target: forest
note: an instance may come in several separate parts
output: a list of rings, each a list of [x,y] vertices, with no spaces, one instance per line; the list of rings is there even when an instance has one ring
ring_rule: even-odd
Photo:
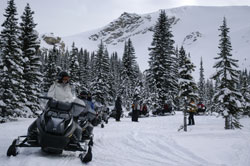
[[[250,72],[246,70],[240,71],[237,63],[237,59],[234,59],[232,53],[233,47],[230,41],[230,27],[227,26],[227,18],[223,19],[220,27],[218,27],[220,32],[219,51],[217,57],[214,59],[215,63],[216,73],[210,78],[205,77],[202,58],[199,66],[195,66],[191,61],[190,54],[186,52],[184,47],[178,48],[175,44],[171,30],[171,24],[169,19],[165,12],[161,11],[153,31],[152,42],[148,47],[150,52],[149,57],[149,69],[141,72],[136,60],[136,48],[134,48],[132,40],[128,39],[124,44],[124,50],[123,55],[119,55],[115,52],[109,53],[105,43],[101,41],[97,47],[95,52],[89,52],[87,49],[77,48],[73,42],[70,50],[62,50],[55,45],[53,49],[44,50],[40,48],[39,33],[35,30],[36,26],[33,16],[34,13],[28,3],[19,19],[14,0],[9,0],[4,15],[5,19],[2,24],[2,30],[0,34],[0,95],[1,117],[5,118],[28,117],[37,117],[37,111],[41,110],[41,105],[39,97],[46,94],[50,86],[56,79],[57,74],[61,71],[66,71],[70,73],[70,80],[76,97],[83,90],[90,92],[95,102],[105,106],[113,105],[115,100],[119,95],[122,99],[123,107],[129,111],[135,96],[139,96],[140,104],[147,104],[150,110],[154,110],[162,107],[167,102],[171,102],[175,110],[179,111],[183,111],[187,103],[191,98],[204,103],[209,111],[218,113],[224,117],[226,122],[226,129],[242,128],[239,119],[242,115],[250,115]],[[192,73],[196,67],[200,72],[199,82],[195,82]]]

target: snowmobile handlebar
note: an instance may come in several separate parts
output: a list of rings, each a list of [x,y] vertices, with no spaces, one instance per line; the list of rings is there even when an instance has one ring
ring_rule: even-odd
[[[37,98],[45,99],[50,101],[55,100],[54,98],[46,96],[40,96]],[[77,102],[74,101],[70,103],[73,105],[78,105],[76,106],[86,107],[86,106]]]
[[[69,110],[73,109],[73,116],[79,116],[83,111],[86,107],[86,105],[83,105],[84,103],[83,104],[76,100],[72,102],[66,102],[58,101],[51,97],[45,96],[39,96],[39,98],[48,100],[48,103],[49,107],[53,107],[60,110]]]
[[[49,100],[53,100],[53,98],[52,97],[44,96],[38,96],[38,98]]]

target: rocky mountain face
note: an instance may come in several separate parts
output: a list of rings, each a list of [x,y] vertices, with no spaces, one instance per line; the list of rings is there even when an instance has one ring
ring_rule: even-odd
[[[123,42],[129,38],[136,35],[143,34],[144,34],[150,31],[152,32],[153,30],[154,25],[152,23],[152,16],[148,15],[141,16],[137,14],[132,14],[124,12],[119,18],[109,24],[97,33],[93,34],[89,37],[89,40],[98,41],[96,40],[101,40],[108,45],[110,44],[115,45],[120,42]],[[175,17],[171,17],[170,20],[171,24],[176,24],[178,20]]]
[[[249,58],[250,46],[250,7],[248,6],[211,7],[191,6],[178,7],[180,8],[166,9],[165,11],[168,17],[171,21],[171,29],[174,36],[175,46],[179,48],[183,45],[187,53],[190,53],[191,58],[196,67],[196,71],[193,73],[196,80],[199,76],[199,69],[201,57],[204,61],[205,77],[208,78],[214,73],[213,65],[215,61],[214,57],[218,56],[219,48],[218,50],[219,36],[219,27],[222,25],[223,17],[227,18],[227,24],[230,29],[230,36],[233,50],[232,51],[234,58],[239,60],[240,69],[248,68],[250,71],[250,62]],[[134,45],[137,61],[142,71],[146,70],[148,66],[149,51],[148,49],[151,45],[154,27],[159,16],[159,11],[156,12],[142,15],[125,12],[118,18],[101,28],[62,38],[69,49],[74,41],[77,47],[86,49],[89,51],[96,51],[102,39],[110,54],[111,52],[117,52],[119,57],[122,57],[124,49],[124,43],[129,37]]]
[[[202,34],[198,31],[194,32],[192,32],[184,38],[184,39],[182,43],[182,45],[190,45],[197,41],[198,39],[202,37]]]
[[[45,34],[41,35],[41,42],[43,46],[42,45],[42,49],[47,49],[53,47],[59,48],[60,50],[65,51],[65,45],[64,41],[62,41],[61,37],[56,36],[52,33],[48,34]]]

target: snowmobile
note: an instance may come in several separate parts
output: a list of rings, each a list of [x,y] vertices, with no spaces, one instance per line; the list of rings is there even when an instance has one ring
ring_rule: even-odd
[[[139,118],[149,117],[149,111],[147,110],[140,110],[138,111],[139,115]],[[128,117],[131,117],[132,116],[132,112],[131,110],[128,114]]]
[[[85,106],[75,102],[71,103],[57,101],[49,97],[40,97],[47,100],[48,100],[46,107],[36,120],[31,124],[28,130],[28,134],[25,136],[20,136],[16,139],[14,139],[7,152],[7,156],[16,156],[19,152],[18,148],[27,147],[40,147],[45,153],[62,154],[63,150],[68,151],[76,151],[81,152],[79,156],[82,162],[86,163],[92,160],[92,148],[91,139],[93,139],[93,135],[91,132],[91,128],[88,124],[88,121],[92,120],[96,116],[86,111]],[[81,138],[83,133],[87,131],[88,135],[86,138]],[[78,119],[81,123],[81,126],[77,123]],[[84,115],[82,120],[80,114]],[[80,131],[83,130],[83,132]]]
[[[205,115],[206,113],[206,107],[204,106],[198,106],[198,108],[196,112],[196,115]]]
[[[98,108],[97,114],[98,124],[101,124],[101,128],[104,128],[104,123],[108,124],[109,115],[109,111],[108,108],[104,107],[106,106],[102,106]]]
[[[157,109],[153,111],[152,110],[152,114],[155,116],[158,115],[163,115],[161,116],[168,115],[175,115],[175,112],[172,107],[168,107],[164,105],[162,109]]]

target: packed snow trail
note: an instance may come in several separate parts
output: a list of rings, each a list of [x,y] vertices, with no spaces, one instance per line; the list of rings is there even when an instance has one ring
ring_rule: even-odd
[[[188,132],[177,131],[183,121],[183,117],[182,113],[178,113],[173,116],[150,117],[146,118],[139,118],[139,122],[131,122],[131,118],[122,118],[120,122],[116,122],[114,119],[110,119],[108,124],[103,129],[98,126],[94,128],[94,133],[93,160],[86,165],[90,166],[167,166],[250,166],[250,118],[243,118],[241,121],[245,127],[241,130],[224,130],[224,120],[213,116],[195,116],[196,126],[188,126]],[[44,153],[38,148],[22,148],[17,156],[8,158],[6,152],[13,139],[20,135],[25,135],[28,127],[34,119],[22,119],[16,122],[5,123],[0,125],[0,162],[0,166],[45,166],[49,165],[58,166],[72,166],[83,165],[78,157],[79,153],[75,152],[65,152],[61,155],[51,155]]]

